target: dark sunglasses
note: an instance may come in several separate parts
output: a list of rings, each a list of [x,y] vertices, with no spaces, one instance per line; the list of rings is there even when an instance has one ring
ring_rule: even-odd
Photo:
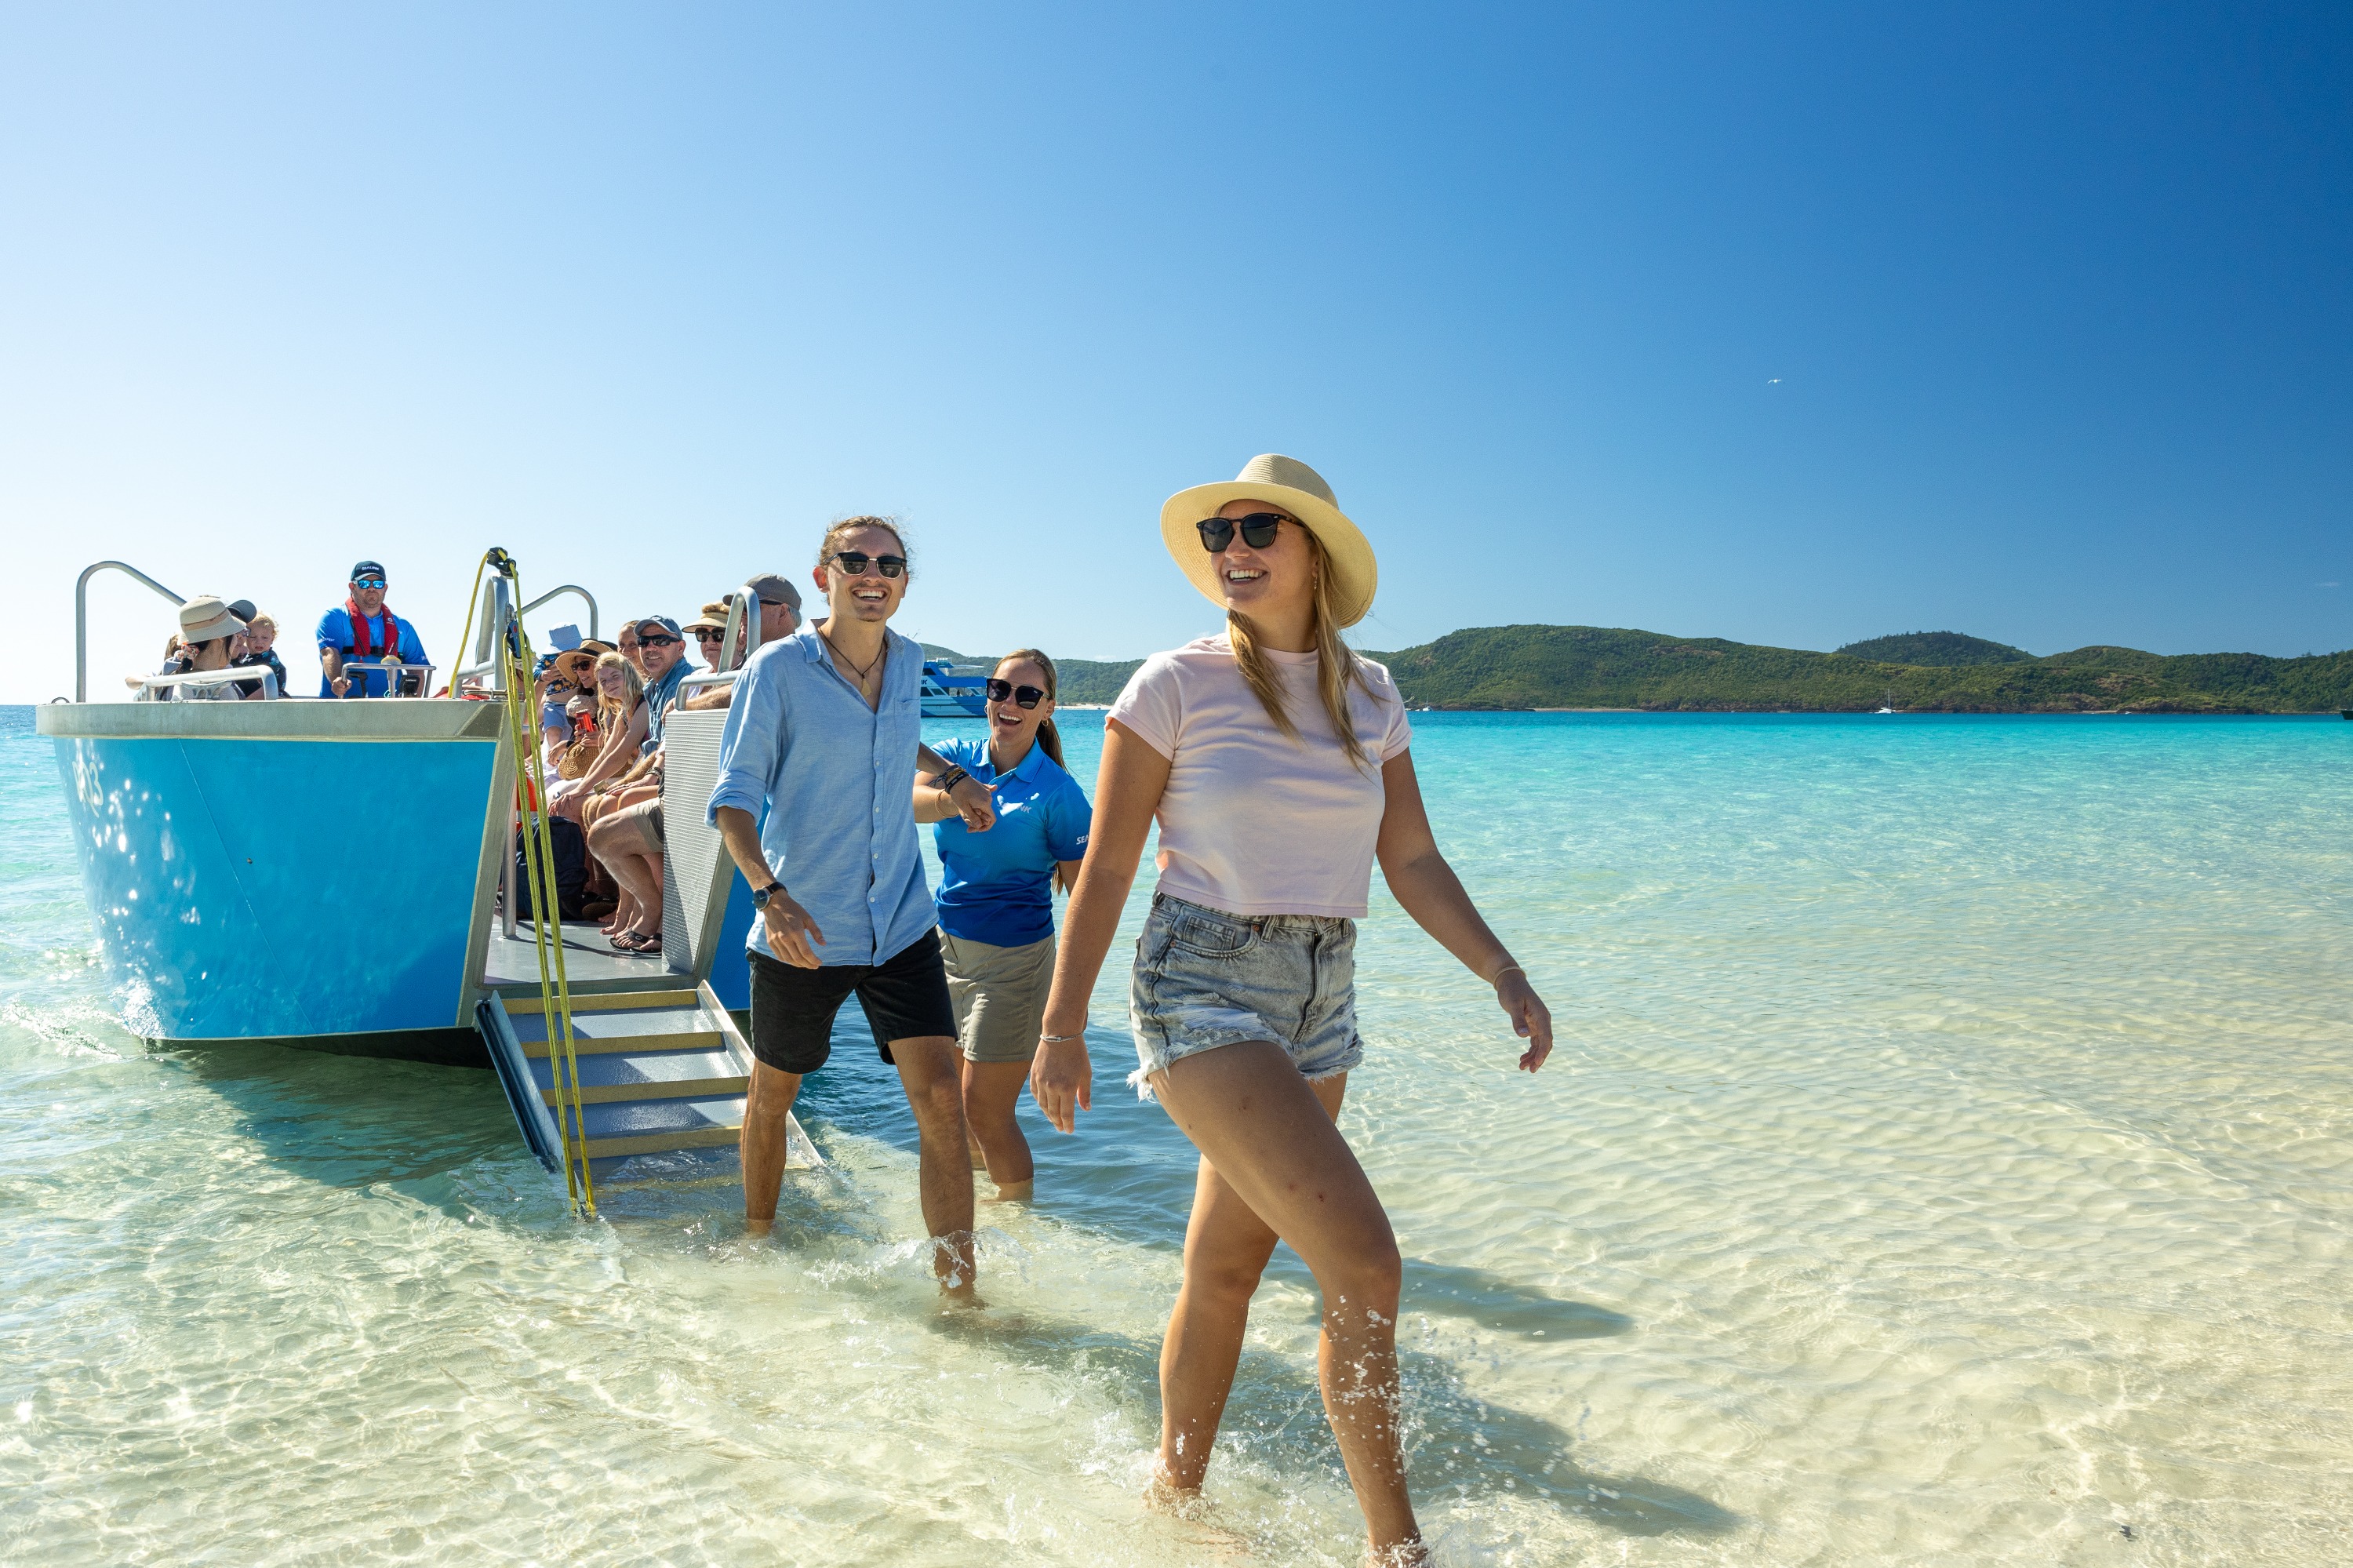
[[[882,577],[896,579],[906,571],[907,560],[902,556],[889,554],[871,557],[861,552],[842,551],[835,554],[830,559],[849,576],[863,576],[870,564],[878,567]]]
[[[696,629],[692,634],[700,641],[723,641],[725,634],[723,630]]]
[[[1018,687],[1001,679],[991,677],[985,681],[984,687],[987,700],[1001,703],[1010,698],[1018,707],[1027,710],[1035,708],[1047,694],[1042,688],[1026,684]]]
[[[386,580],[373,578],[353,579],[353,585],[355,589],[385,589],[388,586]]]
[[[1284,518],[1276,513],[1252,514],[1238,520],[1213,518],[1202,520],[1197,525],[1204,548],[1213,554],[1226,551],[1231,544],[1238,527],[1246,545],[1254,549],[1263,549],[1271,546]]]
[[[638,641],[640,648],[649,648],[680,644],[683,640],[665,634],[657,634],[650,636],[640,636]]]

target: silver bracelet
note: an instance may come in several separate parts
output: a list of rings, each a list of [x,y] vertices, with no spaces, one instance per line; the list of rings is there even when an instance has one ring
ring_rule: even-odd
[[[1082,1040],[1086,1037],[1082,1032],[1075,1034],[1040,1034],[1040,1043],[1065,1043]]]

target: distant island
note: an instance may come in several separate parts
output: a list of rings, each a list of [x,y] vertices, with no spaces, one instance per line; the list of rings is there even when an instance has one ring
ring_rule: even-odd
[[[2300,713],[2353,709],[2353,650],[2287,660],[2250,653],[2164,655],[2100,644],[2041,658],[2013,647],[1954,632],[1916,632],[1868,640],[1826,653],[1623,629],[1523,625],[1459,630],[1432,642],[1395,652],[1365,652],[1389,667],[1409,705],[1461,710],[1611,709],[1651,711],[1918,711],[1986,713]],[[1098,662],[1058,661],[1060,701],[1088,705],[1112,702],[1141,661]],[[963,661],[945,648],[931,648],[939,656]]]

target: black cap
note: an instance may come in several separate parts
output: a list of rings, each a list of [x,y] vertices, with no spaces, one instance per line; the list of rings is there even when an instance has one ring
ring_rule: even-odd
[[[254,603],[249,599],[241,599],[232,602],[227,607],[228,613],[239,620],[249,623],[256,618],[258,611]]]
[[[388,575],[381,564],[371,560],[364,560],[355,564],[352,568],[349,580],[357,580],[364,577],[370,576],[388,579]]]

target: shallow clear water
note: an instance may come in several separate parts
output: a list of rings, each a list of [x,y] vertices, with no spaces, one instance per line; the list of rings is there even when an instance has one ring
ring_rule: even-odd
[[[1422,1514],[1447,1563],[2325,1563],[2353,1552],[2353,725],[2304,721],[1422,715],[1416,752],[1443,843],[1554,1005],[1567,1042],[1533,1081],[1487,997],[1378,895],[1361,943],[1360,1006],[1371,1049],[1343,1121],[1394,1213],[1409,1264],[1404,1363]],[[1226,1536],[1138,1512],[1191,1162],[1159,1111],[1126,1097],[1119,1032],[1098,1032],[1099,1107],[1072,1141],[1029,1123],[1042,1169],[1034,1207],[987,1210],[986,1313],[941,1315],[918,1252],[910,1121],[857,1024],[802,1107],[833,1169],[789,1181],[777,1245],[745,1244],[725,1190],[614,1200],[604,1224],[581,1227],[524,1153],[491,1075],[268,1050],[150,1051],[117,1026],[92,957],[52,755],[21,710],[0,715],[0,1561],[65,1563],[1354,1563],[1359,1533],[1311,1379],[1314,1295],[1285,1254],[1264,1290],[1211,1489]],[[1091,779],[1100,715],[1071,714],[1072,764]],[[1095,1016],[1123,1015],[1116,961]]]

